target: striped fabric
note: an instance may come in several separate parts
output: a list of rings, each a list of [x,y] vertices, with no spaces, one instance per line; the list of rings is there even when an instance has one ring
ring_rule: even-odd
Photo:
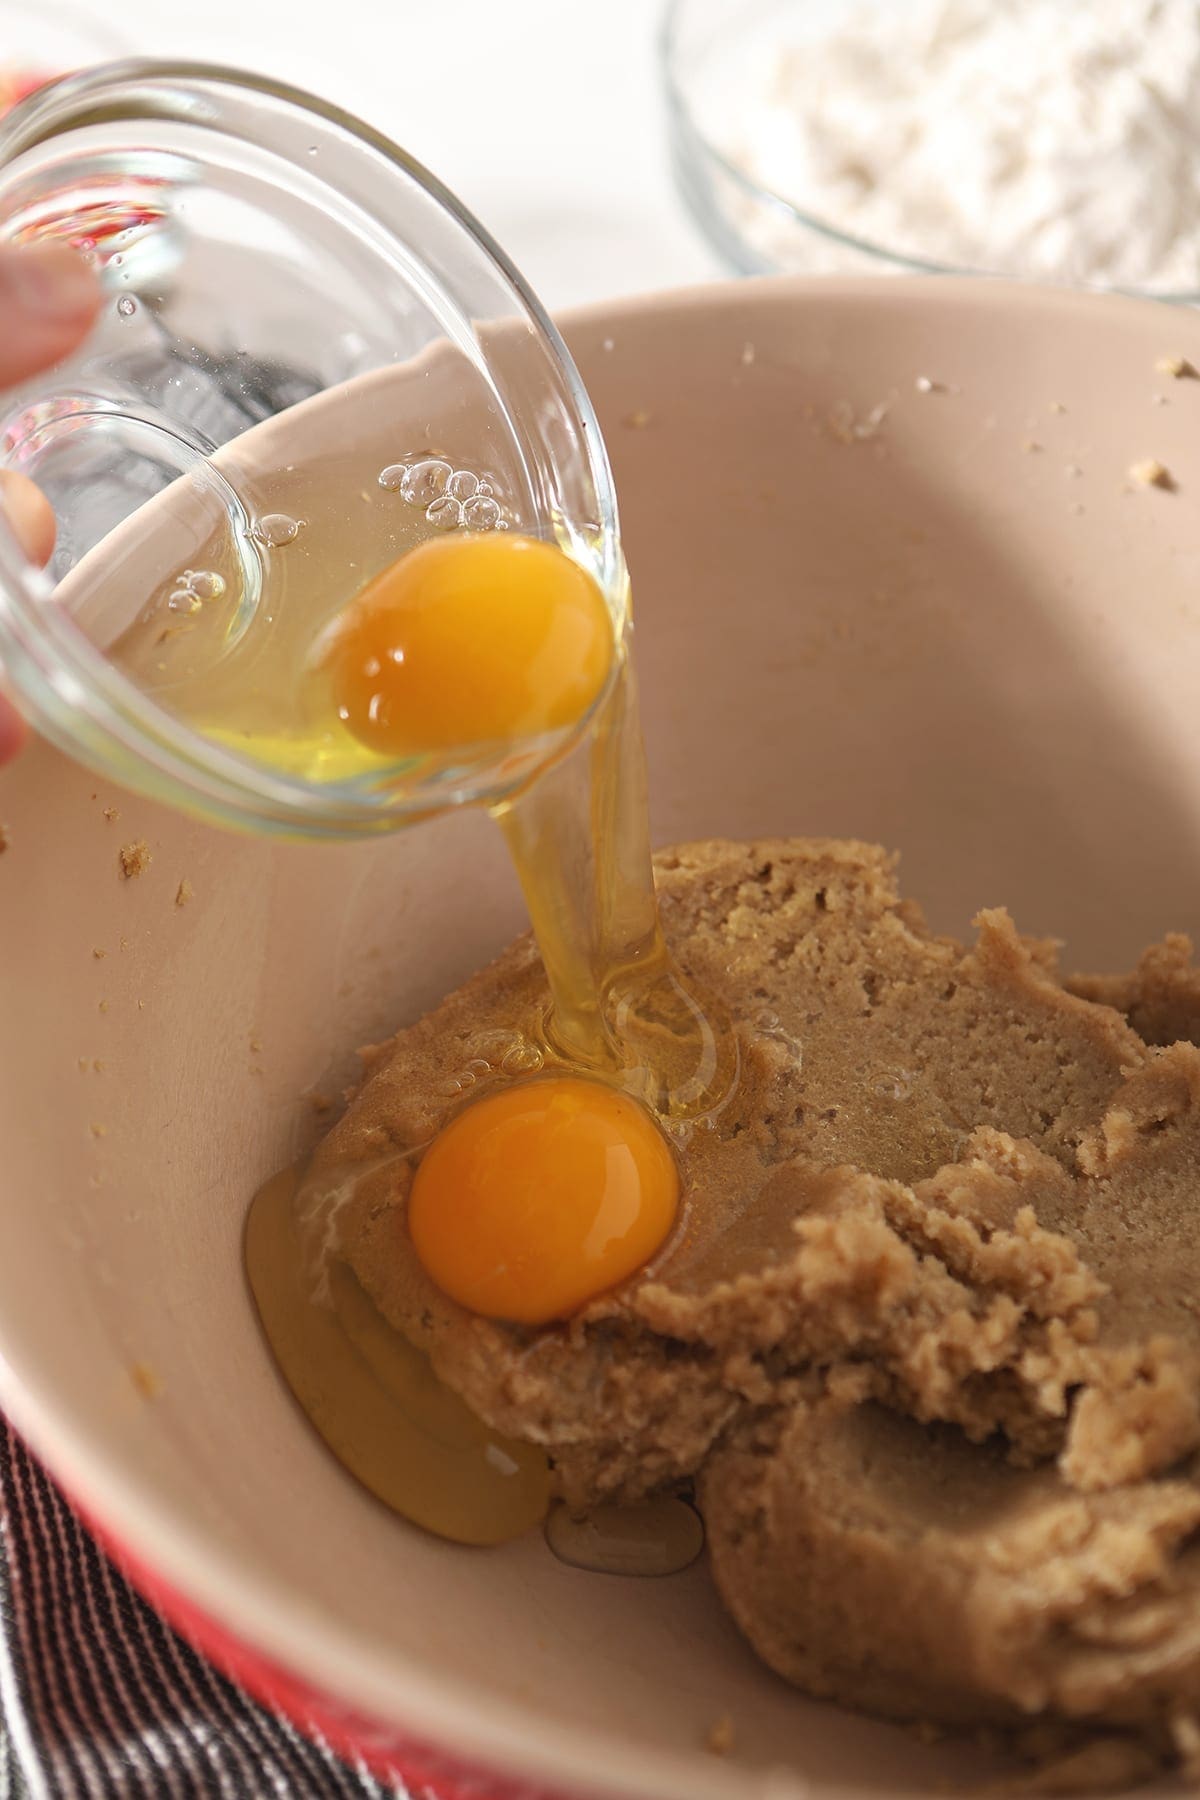
[[[4,1421],[0,1418],[0,1800],[248,1800],[420,1800],[420,1796],[381,1786],[364,1767],[350,1769],[319,1739],[308,1743],[287,1720],[256,1705],[187,1647],[117,1574]]]

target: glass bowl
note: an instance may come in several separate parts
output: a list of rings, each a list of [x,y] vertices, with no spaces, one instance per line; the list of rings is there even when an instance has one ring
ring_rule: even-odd
[[[787,58],[802,60],[847,18],[847,6],[831,0],[667,0],[659,36],[660,73],[666,102],[671,157],[678,191],[704,235],[735,273],[868,274],[900,273],[993,275],[1121,291],[1183,303],[1200,300],[1200,281],[1154,281],[1152,271],[1125,267],[1120,279],[1101,279],[1085,272],[1086,252],[1065,207],[1040,248],[1022,256],[1008,248],[989,214],[991,244],[981,243],[979,256],[956,258],[937,253],[929,226],[903,245],[856,231],[846,210],[807,196],[802,172],[791,189],[787,172],[804,161],[776,87]],[[924,74],[930,33],[938,31],[938,8],[915,0],[864,0],[858,15],[868,22],[873,8],[912,37],[899,75]],[[989,96],[975,92],[969,118],[958,108],[952,119],[960,156],[978,172],[992,151],[977,129]],[[1110,158],[1088,166],[1080,176],[1094,196],[1131,179],[1128,144],[1112,142]],[[1010,90],[1003,102],[1032,133],[1042,128],[1036,102]],[[825,101],[837,82],[826,69],[813,74]],[[888,172],[893,188],[905,180],[904,156],[898,153]],[[1102,7],[1064,16],[1104,23]],[[1178,158],[1188,163],[1182,125],[1175,119]],[[1127,241],[1130,205],[1118,236]],[[1166,207],[1171,196],[1158,194],[1158,206]]]
[[[315,780],[191,728],[170,698],[197,676],[197,614],[222,657],[230,645],[257,645],[264,703],[283,689],[273,659],[280,615],[308,585],[327,584],[330,612],[423,535],[458,526],[508,528],[553,541],[585,567],[604,593],[619,641],[628,607],[611,474],[593,410],[562,341],[515,269],[482,228],[435,179],[388,140],[336,108],[265,78],[214,67],[133,62],[92,69],[41,89],[0,122],[0,243],[68,241],[91,259],[106,293],[97,328],[74,359],[0,400],[0,466],[30,475],[49,495],[59,519],[58,549],[47,572],[31,567],[8,532],[0,530],[0,664],[39,728],[63,748],[126,784],[231,823],[317,835],[374,832],[459,802],[501,801],[577,740],[587,721],[560,736],[433,759],[408,758]]]

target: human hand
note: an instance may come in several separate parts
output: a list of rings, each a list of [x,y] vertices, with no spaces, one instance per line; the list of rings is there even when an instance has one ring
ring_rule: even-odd
[[[100,302],[100,288],[88,264],[65,246],[41,245],[22,249],[0,248],[0,390],[15,384],[63,359],[82,341],[92,324]],[[55,524],[49,504],[36,486],[23,475],[0,471],[0,504],[19,542],[32,560],[44,565],[54,548]],[[25,725],[16,710],[0,694],[0,765],[16,753],[25,735]]]

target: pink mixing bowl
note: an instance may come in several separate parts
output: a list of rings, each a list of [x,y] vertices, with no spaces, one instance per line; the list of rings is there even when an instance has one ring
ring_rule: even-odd
[[[249,1195],[318,1134],[312,1092],[337,1093],[353,1075],[355,1047],[412,1018],[502,945],[523,921],[499,837],[484,816],[454,816],[377,843],[308,849],[227,835],[119,791],[39,743],[0,783],[9,848],[0,860],[0,1402],[145,1588],[189,1634],[254,1688],[436,1800],[553,1795],[608,1800],[842,1800],[936,1792],[946,1780],[986,1773],[967,1749],[920,1747],[908,1733],[804,1700],[760,1667],[719,1608],[703,1565],[655,1584],[591,1576],[557,1564],[537,1536],[495,1552],[467,1551],[419,1534],[377,1506],[326,1454],[286,1394],[263,1347],[240,1268],[240,1226]],[[731,285],[595,310],[568,321],[568,336],[600,413],[616,467],[636,612],[657,840],[794,832],[862,835],[902,849],[905,881],[938,926],[963,932],[980,905],[1007,901],[1025,930],[1067,936],[1069,964],[1120,967],[1155,934],[1200,923],[1200,384],[1155,369],[1165,354],[1200,356],[1200,316],[1150,305],[984,283],[832,280]],[[123,880],[117,852],[140,839],[153,855],[141,876]],[[1128,471],[1150,457],[1169,468],[1177,490],[1142,485]],[[737,1735],[727,1758],[706,1751],[708,1728],[728,1713]]]

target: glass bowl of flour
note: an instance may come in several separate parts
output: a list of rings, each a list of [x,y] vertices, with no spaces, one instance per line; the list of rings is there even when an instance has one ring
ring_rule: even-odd
[[[704,232],[733,267],[742,272],[971,272],[1132,291],[1178,300],[1200,300],[1200,9],[1193,0],[1112,0],[1089,6],[1070,0],[756,0],[671,0],[662,30],[662,58],[676,174],[682,195]]]

